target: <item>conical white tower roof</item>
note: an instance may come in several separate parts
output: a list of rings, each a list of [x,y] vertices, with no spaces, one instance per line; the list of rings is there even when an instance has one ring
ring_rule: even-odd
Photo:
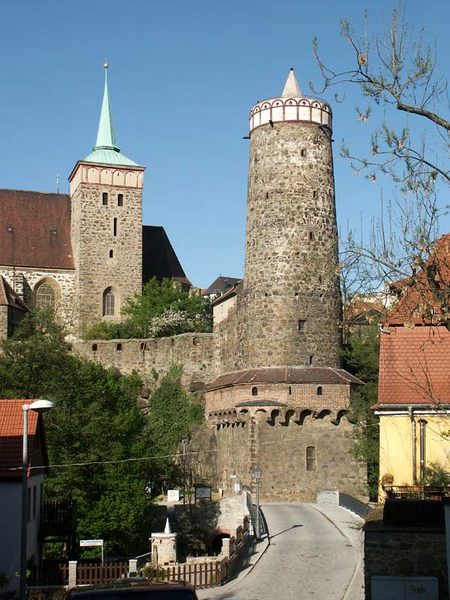
[[[302,97],[302,93],[298,84],[295,76],[293,67],[291,67],[282,93],[282,98]]]

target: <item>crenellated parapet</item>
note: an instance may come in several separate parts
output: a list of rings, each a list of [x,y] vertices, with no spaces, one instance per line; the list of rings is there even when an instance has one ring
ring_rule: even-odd
[[[255,129],[264,125],[286,122],[291,123],[309,123],[326,127],[332,130],[332,114],[331,107],[325,102],[316,98],[302,97],[276,97],[259,102],[251,109],[249,117],[250,133]]]

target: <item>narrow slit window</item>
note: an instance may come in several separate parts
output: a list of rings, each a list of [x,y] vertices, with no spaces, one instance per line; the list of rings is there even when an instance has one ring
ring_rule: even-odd
[[[258,394],[258,388],[256,387],[252,387],[252,396],[257,396]]]
[[[123,205],[123,194],[118,194],[117,199],[117,203],[119,207],[122,207]]]
[[[313,231],[309,231],[309,236],[308,234],[309,240],[309,241],[313,241],[315,238],[314,233]]]
[[[317,395],[323,395],[323,390],[322,386],[318,386],[317,389]]]
[[[313,446],[307,446],[306,449],[306,470],[309,471],[315,471],[316,469],[316,458],[315,447]]]
[[[292,395],[292,388],[290,385],[288,388],[288,394],[291,395]]]
[[[306,157],[306,149],[301,149],[301,153],[300,151],[301,157]]]
[[[102,194],[102,202],[103,206],[107,206],[108,204],[108,193],[104,192]]]
[[[313,364],[313,359],[314,359],[313,355],[309,355],[308,360],[308,364],[311,365]]]
[[[109,252],[109,257],[112,258],[113,258],[113,252],[112,248]]]
[[[318,199],[318,192],[319,191],[315,190],[313,192],[313,199]]]
[[[304,319],[299,319],[298,322],[298,331],[302,333],[305,332],[306,328],[306,320]]]
[[[113,236],[116,237],[117,235],[117,218],[114,218],[113,223]]]

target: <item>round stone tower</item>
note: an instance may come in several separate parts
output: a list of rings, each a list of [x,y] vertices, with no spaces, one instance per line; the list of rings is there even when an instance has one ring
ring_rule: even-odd
[[[245,306],[245,322],[241,334],[244,366],[252,368],[279,365],[339,366],[339,351],[341,336],[341,306],[339,289],[338,246],[331,137],[332,115],[330,106],[323,101],[303,96],[291,69],[281,96],[258,102],[250,112],[250,145],[245,272],[243,295]]]

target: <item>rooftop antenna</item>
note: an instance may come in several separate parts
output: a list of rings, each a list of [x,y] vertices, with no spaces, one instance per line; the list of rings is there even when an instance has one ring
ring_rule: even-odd
[[[56,193],[59,194],[60,192],[60,178],[59,173],[56,177]]]

